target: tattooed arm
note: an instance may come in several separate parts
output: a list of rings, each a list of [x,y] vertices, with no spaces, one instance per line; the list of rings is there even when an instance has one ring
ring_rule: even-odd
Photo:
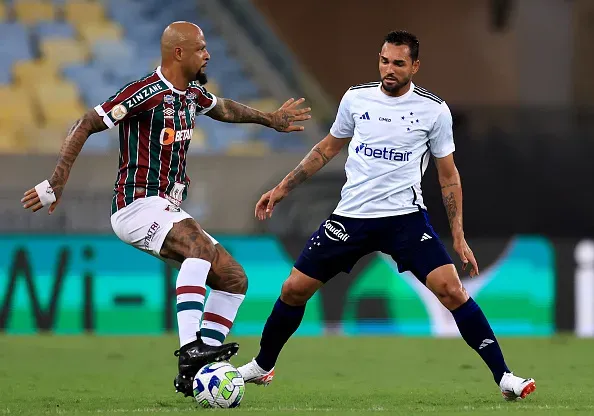
[[[53,190],[56,200],[51,206],[49,212],[51,213],[59,202],[73,165],[83,146],[90,135],[107,129],[107,127],[101,118],[94,109],[91,109],[80,119],[76,121],[69,131],[61,147],[57,164],[49,182]],[[22,201],[26,209],[32,208],[33,213],[42,208],[34,188],[25,193],[25,197]]]
[[[464,270],[469,262],[472,267],[470,271],[471,277],[478,274],[478,266],[476,260],[472,251],[466,242],[463,229],[462,202],[462,194],[461,179],[454,162],[453,154],[440,158],[435,158],[438,175],[442,193],[442,198],[447,215],[454,243],[454,249],[459,255],[463,263]]]
[[[57,165],[52,176],[49,181],[53,188],[57,199],[62,193],[65,185],[68,179],[71,169],[83,146],[90,135],[107,129],[107,127],[95,110],[91,109],[80,119],[75,122],[69,131],[68,134],[61,147]]]
[[[274,206],[290,193],[292,190],[312,176],[329,162],[332,158],[336,156],[340,151],[351,139],[339,139],[329,134],[324,139],[314,146],[312,150],[308,153],[295,169],[288,174],[276,187],[262,195],[256,206],[255,213],[256,217],[262,220],[271,216]]]
[[[282,132],[302,131],[305,128],[292,124],[297,121],[303,121],[312,117],[309,114],[311,108],[298,108],[299,105],[304,102],[303,98],[296,101],[291,99],[286,102],[277,110],[271,113],[266,113],[226,98],[218,98],[216,104],[206,115],[218,121],[230,123],[251,123],[263,125]]]
[[[270,126],[272,121],[271,118],[270,113],[265,113],[230,99],[222,98],[217,97],[217,103],[206,115],[218,121],[233,123],[251,123],[260,124],[266,126]]]
[[[438,172],[439,181],[441,186],[442,198],[449,222],[453,238],[464,237],[462,217],[462,192],[460,176],[454,162],[453,153],[443,158],[435,158]]]
[[[278,186],[288,194],[292,190],[312,176],[330,161],[340,150],[346,141],[342,139],[337,139],[331,136],[328,136],[315,146],[304,158],[297,167],[284,178]]]

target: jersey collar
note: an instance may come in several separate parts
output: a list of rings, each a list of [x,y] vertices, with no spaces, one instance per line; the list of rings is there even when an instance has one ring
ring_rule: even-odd
[[[398,97],[394,97],[386,95],[382,90],[382,85],[380,81],[380,84],[377,89],[378,93],[387,100],[391,102],[396,102],[405,100],[409,98],[412,94],[414,90],[415,86],[415,84],[411,82],[410,89],[403,95]]]
[[[185,93],[187,92],[176,89],[164,76],[161,71],[161,66],[157,66],[156,72],[159,77],[168,87],[170,89],[174,92],[181,95],[185,95]]]

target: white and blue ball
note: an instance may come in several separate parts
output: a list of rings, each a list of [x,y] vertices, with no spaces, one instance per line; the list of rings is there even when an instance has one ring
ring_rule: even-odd
[[[197,402],[204,407],[211,408],[233,408],[238,406],[243,398],[245,390],[245,386],[244,379],[235,367],[227,362],[218,362],[209,364],[201,368],[193,379],[193,388],[194,396]]]

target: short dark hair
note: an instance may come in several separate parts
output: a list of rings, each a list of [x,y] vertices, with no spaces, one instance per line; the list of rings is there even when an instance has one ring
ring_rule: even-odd
[[[402,30],[400,31],[392,31],[386,35],[384,39],[384,43],[388,43],[396,45],[407,45],[410,50],[410,55],[413,62],[417,60],[419,55],[419,42],[418,38],[414,35],[406,31]]]

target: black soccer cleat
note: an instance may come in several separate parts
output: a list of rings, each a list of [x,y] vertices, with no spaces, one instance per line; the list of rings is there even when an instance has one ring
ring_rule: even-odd
[[[174,382],[175,392],[184,394],[184,397],[194,397],[193,390],[193,382],[192,378],[184,378],[179,374],[175,377]]]
[[[190,343],[175,351],[173,355],[178,356],[178,367],[179,373],[174,380],[174,385],[177,392],[182,392],[186,397],[193,396],[193,379],[197,372],[204,366],[213,362],[228,361],[232,356],[237,354],[239,347],[238,343],[230,343],[219,346],[211,346],[204,343],[201,338],[200,332],[197,332],[197,340]]]
[[[180,375],[190,375],[192,378],[204,365],[214,362],[226,361],[236,354],[240,346],[236,343],[230,343],[219,346],[213,346],[203,343],[200,337],[200,333],[198,333],[198,339],[189,344],[185,345],[182,349],[175,351],[174,355],[178,356],[178,367]]]

